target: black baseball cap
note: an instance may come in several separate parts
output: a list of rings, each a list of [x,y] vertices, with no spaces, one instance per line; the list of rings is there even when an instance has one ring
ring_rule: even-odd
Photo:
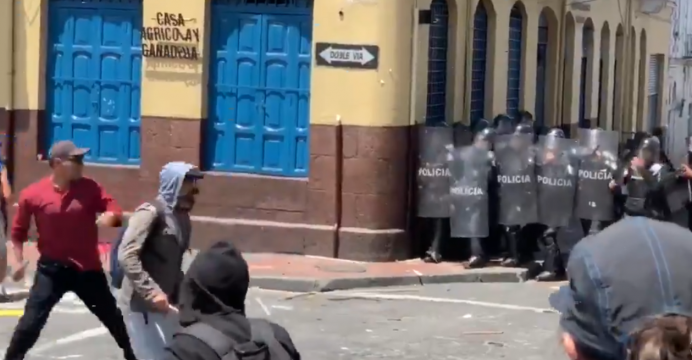
[[[81,157],[88,153],[91,150],[88,148],[78,148],[73,142],[68,140],[64,140],[55,143],[51,148],[49,154],[50,159],[56,159],[65,160],[76,157]]]
[[[641,217],[627,217],[595,235],[584,238],[572,249],[567,268],[569,284],[550,296],[550,305],[561,313],[560,324],[563,330],[570,334],[581,348],[585,348],[600,359],[622,359],[630,342],[629,335],[644,321],[653,316],[667,314],[692,315],[692,272],[690,268],[692,261],[692,233],[687,229],[674,224]]]

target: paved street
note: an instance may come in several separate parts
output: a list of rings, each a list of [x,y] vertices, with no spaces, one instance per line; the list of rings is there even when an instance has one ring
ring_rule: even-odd
[[[420,360],[432,358],[443,359],[564,359],[558,346],[557,335],[557,315],[549,310],[547,298],[555,286],[533,283],[518,284],[466,284],[376,289],[317,294],[300,294],[252,289],[248,295],[247,304],[250,316],[267,317],[285,326],[291,333],[304,358],[317,360],[335,358],[348,360],[381,358]],[[77,300],[67,296],[52,315],[29,360],[50,359],[120,359],[118,349],[108,334]],[[0,343],[4,352],[15,324],[22,303],[0,305]]]

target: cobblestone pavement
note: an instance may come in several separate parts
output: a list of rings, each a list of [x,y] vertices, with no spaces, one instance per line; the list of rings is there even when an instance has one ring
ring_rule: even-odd
[[[334,358],[349,360],[364,359],[391,359],[420,360],[433,358],[440,359],[564,359],[557,342],[557,315],[547,306],[547,297],[557,285],[529,284],[469,284],[435,285],[315,294],[301,294],[251,289],[247,299],[249,316],[266,317],[283,325],[290,331],[304,359],[320,360]],[[105,330],[77,299],[67,296],[53,313],[46,328],[28,360],[51,359],[120,359],[118,348]],[[3,352],[6,347],[22,307],[21,303],[0,305],[0,345]]]

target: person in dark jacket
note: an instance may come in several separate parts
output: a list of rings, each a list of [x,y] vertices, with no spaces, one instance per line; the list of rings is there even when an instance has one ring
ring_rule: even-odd
[[[229,242],[218,242],[208,250],[199,254],[191,264],[182,283],[180,293],[179,314],[182,330],[176,333],[168,347],[164,358],[159,360],[218,360],[222,357],[218,350],[209,345],[215,341],[205,341],[210,332],[218,335],[227,342],[228,352],[241,347],[243,353],[250,354],[260,352],[263,346],[267,346],[270,356],[265,359],[278,360],[300,360],[300,355],[293,343],[286,329],[279,325],[262,319],[248,319],[245,314],[245,301],[249,285],[249,270],[246,262],[238,250]],[[268,328],[272,338],[257,339],[255,328]],[[196,332],[202,324],[202,331]]]

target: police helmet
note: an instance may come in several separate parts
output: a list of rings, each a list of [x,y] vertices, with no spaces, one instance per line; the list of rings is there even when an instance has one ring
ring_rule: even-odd
[[[559,128],[550,128],[545,136],[548,137],[558,138],[562,139],[566,138],[565,134],[563,130]]]
[[[473,132],[475,134],[480,132],[487,128],[490,128],[491,126],[490,122],[488,120],[481,118],[472,126]]]
[[[512,134],[514,126],[514,122],[508,115],[504,114],[500,114],[493,119],[493,125],[498,135],[503,135]]]
[[[490,128],[486,128],[476,133],[474,137],[474,143],[478,143],[482,141],[491,144],[495,141],[494,140],[496,133],[494,129]]]
[[[548,149],[554,149],[558,148],[560,143],[561,139],[565,139],[566,137],[563,130],[559,128],[551,128],[542,138],[543,146]]]
[[[650,136],[643,139],[640,144],[639,149],[638,155],[643,159],[648,162],[655,162],[660,160],[661,147],[660,140],[655,136]]]
[[[514,129],[514,134],[520,135],[521,134],[528,135],[532,135],[534,134],[534,130],[532,125],[524,123],[519,123]]]

